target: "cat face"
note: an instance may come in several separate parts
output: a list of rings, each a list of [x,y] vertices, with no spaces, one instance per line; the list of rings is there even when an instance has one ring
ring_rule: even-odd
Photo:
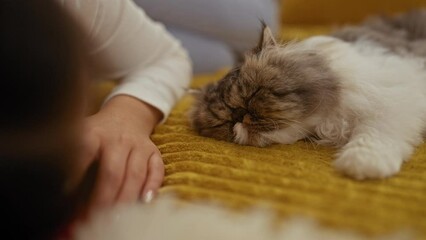
[[[246,55],[242,64],[229,72],[224,78],[217,82],[206,86],[196,94],[196,101],[191,112],[191,119],[192,125],[200,135],[237,143],[258,146],[264,146],[270,144],[271,140],[264,136],[268,133],[289,127],[302,122],[318,110],[323,109],[322,105],[331,104],[332,98],[330,92],[337,88],[334,77],[323,58],[314,51],[307,49],[303,46],[295,43],[284,46],[278,45],[267,27],[263,31],[260,43],[251,52]]]

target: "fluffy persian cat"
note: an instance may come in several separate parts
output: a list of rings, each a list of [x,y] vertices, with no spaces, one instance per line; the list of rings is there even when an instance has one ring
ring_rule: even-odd
[[[357,179],[388,177],[398,172],[403,162],[409,158],[416,146],[422,143],[426,127],[426,10],[421,10],[394,17],[381,17],[372,19],[359,26],[343,28],[330,36],[320,36],[312,37],[300,42],[293,42],[282,45],[277,43],[268,27],[264,27],[259,44],[250,52],[245,55],[243,62],[232,70],[220,81],[206,86],[195,93],[196,100],[190,115],[192,125],[200,135],[242,144],[263,147],[274,143],[291,144],[301,139],[310,138],[319,144],[332,145],[339,148],[334,165],[339,170]]]

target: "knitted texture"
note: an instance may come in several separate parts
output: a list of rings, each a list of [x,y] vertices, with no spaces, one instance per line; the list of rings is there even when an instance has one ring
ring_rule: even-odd
[[[380,235],[406,229],[414,231],[419,239],[426,239],[426,144],[421,145],[410,160],[404,164],[400,173],[393,177],[383,180],[357,181],[343,176],[332,168],[334,149],[323,147],[301,141],[292,145],[275,145],[264,148],[245,146],[219,141],[199,136],[190,128],[187,113],[192,101],[191,96],[185,96],[174,109],[165,123],[157,128],[152,138],[162,153],[166,166],[166,178],[159,194],[172,193],[189,202],[200,200],[210,200],[221,203],[233,210],[261,205],[272,209],[279,216],[278,220],[297,215],[312,217],[327,226],[337,229],[347,229],[370,235]],[[302,39],[312,35],[324,33],[332,29],[331,22],[338,23],[358,21],[366,14],[374,12],[398,12],[418,6],[426,6],[426,0],[339,1],[335,0],[285,0],[283,6],[283,27],[281,39]],[[213,75],[199,76],[193,82],[193,87],[200,87],[207,83],[220,79],[224,72]],[[104,98],[115,84],[109,82],[100,85],[97,89],[99,100]]]
[[[281,218],[297,215],[309,216],[328,226],[340,229],[349,229],[369,235],[384,234],[408,228],[415,231],[422,238],[426,238],[426,143],[419,147],[412,159],[404,164],[400,173],[390,179],[370,181],[357,181],[343,176],[332,168],[334,149],[318,146],[308,142],[301,141],[293,145],[275,145],[263,148],[238,145],[199,136],[190,128],[186,112],[192,101],[191,96],[185,96],[176,107],[165,124],[158,127],[152,137],[162,153],[166,166],[166,178],[160,193],[173,193],[186,200],[213,200],[235,209],[260,205],[274,209]],[[220,78],[223,73],[195,78],[192,87],[198,87]]]

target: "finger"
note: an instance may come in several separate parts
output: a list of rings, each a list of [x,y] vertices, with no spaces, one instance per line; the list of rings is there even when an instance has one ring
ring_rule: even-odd
[[[118,147],[114,147],[111,145],[105,147],[102,151],[99,170],[93,195],[91,203],[91,208],[93,209],[105,207],[113,204],[123,181],[127,160],[131,149],[123,146]]]
[[[70,171],[70,176],[65,187],[66,192],[70,192],[75,190],[80,184],[85,177],[88,170],[90,166],[97,158],[99,154],[100,146],[100,139],[93,135],[90,135],[83,139],[83,144],[80,153],[76,159],[74,164],[72,164]]]
[[[149,160],[148,165],[148,172],[147,179],[144,186],[142,190],[142,194],[141,195],[143,200],[146,201],[151,200],[147,198],[152,198],[153,193],[157,192],[157,191],[160,187],[162,184],[164,177],[164,164],[160,154],[156,153],[154,154],[153,154]]]
[[[139,150],[134,149],[131,153],[129,159],[126,169],[125,177],[121,188],[117,198],[117,202],[123,202],[136,201],[139,197],[140,191],[146,179],[147,175],[148,159],[150,157]]]

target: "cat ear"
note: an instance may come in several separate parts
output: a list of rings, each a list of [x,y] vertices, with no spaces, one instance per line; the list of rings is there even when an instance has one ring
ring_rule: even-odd
[[[259,41],[257,45],[253,50],[253,51],[255,54],[259,53],[265,48],[269,46],[275,46],[277,45],[277,41],[276,41],[272,32],[270,28],[262,21],[262,32]]]
[[[263,24],[262,41],[262,48],[269,46],[273,46],[277,45],[277,42],[271,30],[268,26],[264,25]]]

